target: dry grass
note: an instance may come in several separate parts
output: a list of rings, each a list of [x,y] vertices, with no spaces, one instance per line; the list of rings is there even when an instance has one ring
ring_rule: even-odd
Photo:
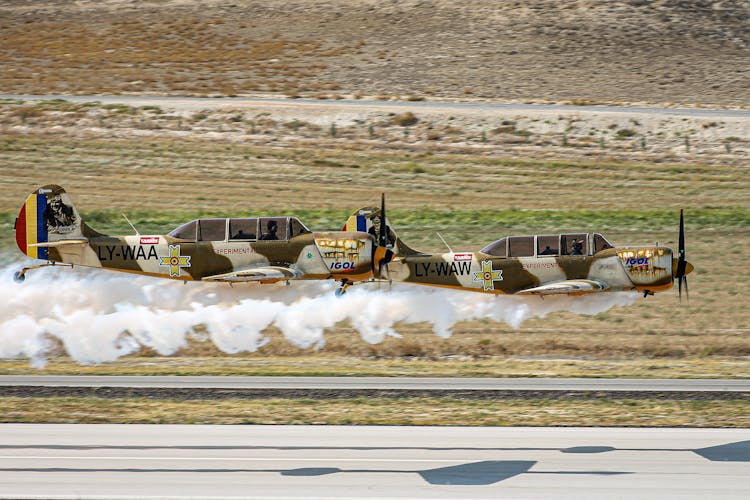
[[[405,112],[405,113],[397,115],[393,117],[393,123],[399,126],[403,127],[412,126],[418,123],[419,119],[411,112]]]
[[[487,357],[524,357],[699,360],[682,372],[686,376],[747,374],[749,312],[742,293],[750,271],[741,261],[749,236],[750,178],[733,164],[659,163],[645,159],[593,161],[580,153],[570,159],[548,159],[541,149],[520,158],[502,157],[500,148],[481,155],[476,149],[423,151],[393,150],[384,138],[359,144],[349,139],[325,139],[330,129],[306,120],[238,110],[196,112],[187,117],[151,106],[138,109],[127,106],[48,102],[34,105],[0,102],[0,123],[15,131],[0,137],[0,210],[7,235],[22,199],[36,186],[53,181],[67,187],[85,218],[97,229],[114,233],[131,231],[119,214],[126,211],[142,231],[164,232],[199,214],[222,216],[281,211],[301,216],[313,229],[337,228],[354,208],[375,202],[380,189],[389,193],[391,219],[403,238],[418,249],[437,251],[444,248],[433,232],[440,231],[453,246],[474,250],[507,233],[527,234],[584,229],[602,231],[617,244],[658,242],[675,246],[677,207],[687,206],[688,256],[697,268],[690,276],[691,304],[679,306],[674,293],[663,293],[634,305],[593,316],[559,313],[525,322],[519,332],[502,323],[475,321],[456,324],[451,340],[438,340],[427,325],[397,325],[404,339],[389,339],[375,347],[359,341],[349,324],[340,324],[328,332],[325,353],[343,357],[444,359],[451,356]],[[275,330],[267,331],[273,340],[258,356],[310,356],[284,342]],[[183,356],[221,356],[211,345],[199,344]],[[354,127],[369,138],[367,123],[337,127],[337,136],[355,135]],[[740,359],[739,366],[702,365],[704,359]],[[87,125],[114,135],[112,139],[86,136]],[[506,364],[478,368],[481,373],[503,374]],[[649,373],[647,368],[624,367],[610,373]],[[289,146],[285,141],[309,133],[307,141]],[[586,373],[583,366],[570,371],[551,370],[556,373]],[[8,237],[0,246],[8,250],[14,245]],[[503,121],[505,127],[516,127],[519,121]],[[654,372],[669,377],[669,367]],[[234,140],[249,137],[250,145]],[[271,144],[251,142],[259,137]],[[529,368],[511,373],[534,373]],[[376,127],[375,135],[389,133]],[[664,213],[674,210],[674,221]]]
[[[321,401],[297,399],[198,401],[80,398],[7,398],[0,398],[1,422],[71,423],[220,424],[279,424],[426,425],[511,426],[632,426],[749,427],[750,423],[747,401],[606,400],[578,400],[574,401],[544,400],[473,401],[429,398],[405,399],[361,398],[350,400]]]
[[[654,164],[647,161],[518,159],[480,155],[471,149],[464,154],[409,153],[355,148],[346,138],[339,146],[321,147],[322,139],[283,148],[267,144],[259,146],[171,137],[161,131],[185,125],[176,119],[139,139],[89,139],[42,134],[33,136],[6,134],[0,140],[0,183],[4,189],[0,211],[16,210],[20,200],[37,184],[53,181],[69,188],[82,210],[133,209],[132,192],[139,193],[139,206],[145,210],[253,210],[315,207],[340,209],[342,214],[375,200],[380,189],[387,191],[394,209],[445,209],[448,198],[452,209],[615,209],[731,207],[749,208],[750,182],[735,165]],[[113,136],[132,136],[135,127],[147,128],[154,117],[142,122],[137,118]],[[245,126],[258,128],[264,143],[272,139],[267,122]],[[344,137],[347,131],[337,126],[337,136]],[[298,134],[281,124],[285,134]],[[301,127],[298,133],[307,133],[311,127]],[[328,129],[314,133],[327,135]]]
[[[746,358],[723,357],[651,358],[615,359],[602,356],[597,359],[499,356],[475,358],[462,352],[462,343],[451,346],[452,341],[437,342],[423,335],[422,344],[441,343],[452,348],[455,354],[441,357],[419,357],[405,356],[403,351],[391,351],[379,357],[361,357],[349,351],[357,351],[361,344],[350,342],[351,349],[339,351],[300,352],[280,341],[275,350],[286,350],[287,354],[282,356],[264,351],[227,356],[206,346],[200,356],[193,352],[182,352],[179,356],[166,357],[134,355],[121,358],[114,362],[97,365],[81,365],[64,356],[52,357],[42,372],[47,375],[165,375],[186,376],[190,375],[243,376],[373,376],[396,377],[548,377],[647,378],[750,378],[750,360]],[[40,369],[30,367],[26,360],[1,360],[0,375],[40,374]]]
[[[228,3],[187,1],[159,3],[106,2],[75,3],[34,1],[0,4],[0,90],[15,93],[167,93],[197,95],[225,95],[268,93],[314,96],[332,89],[342,95],[403,96],[420,99],[420,89],[434,97],[482,99],[548,100],[586,104],[615,101],[747,104],[748,4],[741,0],[724,0],[719,9],[686,7],[678,2],[659,2],[658,7],[587,0],[572,5],[538,0],[492,3],[470,0],[459,4],[445,0],[427,3],[313,2],[306,0]]]
[[[43,70],[30,75],[10,67],[1,83],[5,90],[26,93],[127,93],[147,91],[180,92],[202,95],[234,95],[241,93],[278,91],[280,87],[313,90],[320,84],[315,78],[332,57],[349,55],[356,50],[355,44],[330,46],[326,41],[283,37],[259,38],[250,36],[252,29],[227,30],[222,21],[193,16],[165,17],[155,24],[142,19],[127,17],[85,24],[65,20],[53,21],[31,20],[8,27],[4,32],[3,48],[17,66],[39,65]],[[93,79],[82,76],[95,68],[96,75]]]

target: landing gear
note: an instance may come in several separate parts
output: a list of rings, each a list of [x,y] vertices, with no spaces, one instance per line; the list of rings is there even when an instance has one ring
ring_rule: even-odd
[[[645,298],[650,295],[654,295],[654,292],[650,290],[644,290],[644,292],[643,297]]]
[[[335,296],[338,297],[342,297],[346,292],[349,286],[353,285],[352,284],[347,278],[341,280],[341,285],[335,292]]]
[[[24,282],[26,278],[26,273],[31,270],[51,266],[60,265],[55,262],[48,262],[44,264],[33,266],[25,267],[18,271],[13,274],[13,278],[14,282],[19,283],[19,284]],[[61,264],[61,265],[68,266],[73,267],[73,264]]]

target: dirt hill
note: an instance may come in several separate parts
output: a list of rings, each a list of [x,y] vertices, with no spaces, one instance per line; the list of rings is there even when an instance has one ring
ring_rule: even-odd
[[[204,95],[254,95],[268,93],[312,97],[335,96],[566,101],[747,105],[750,92],[750,2],[743,0],[619,0],[582,0],[452,1],[302,0],[229,3],[181,0],[159,2],[99,1],[16,1],[0,4],[0,93],[157,93]]]

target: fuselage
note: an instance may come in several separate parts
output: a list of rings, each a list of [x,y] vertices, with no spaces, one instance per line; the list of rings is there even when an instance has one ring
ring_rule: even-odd
[[[634,290],[654,292],[670,288],[672,284],[672,250],[665,247],[621,247],[602,250],[593,255],[568,255],[516,257],[499,257],[480,252],[468,252],[405,256],[389,264],[389,271],[393,279],[405,282],[499,294],[514,294],[550,283],[568,280],[586,280],[598,283],[601,291],[615,291]]]
[[[498,294],[574,294],[607,291],[640,290],[647,294],[670,288],[677,278],[681,287],[693,266],[684,259],[684,231],[682,214],[680,220],[679,256],[675,259],[671,249],[659,246],[615,247],[599,233],[571,233],[511,236],[498,239],[478,252],[421,253],[410,248],[398,237],[385,216],[384,198],[380,209],[369,207],[358,210],[348,218],[343,231],[312,232],[294,216],[277,216],[197,219],[186,223],[165,235],[108,236],[98,233],[86,225],[64,189],[56,185],[46,185],[32,192],[22,206],[14,228],[19,249],[26,255],[50,263],[22,269],[14,278],[21,282],[27,270],[56,263],[107,269],[181,280],[269,283],[295,279],[332,279],[341,282],[341,294],[350,284],[375,278]]]
[[[326,232],[322,233],[307,233],[282,241],[199,241],[174,238],[168,235],[96,236],[88,238],[88,244],[63,245],[49,248],[49,261],[184,280],[199,280],[209,277],[257,267],[268,266],[288,267],[295,272],[287,277],[299,279],[348,279],[352,282],[372,277],[371,255],[372,251],[372,236],[366,233],[350,232]]]

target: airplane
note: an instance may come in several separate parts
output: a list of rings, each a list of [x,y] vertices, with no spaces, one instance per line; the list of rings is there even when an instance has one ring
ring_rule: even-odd
[[[32,258],[48,261],[44,264],[25,267],[13,274],[15,282],[23,282],[29,270],[55,265],[91,267],[185,281],[223,282],[228,283],[254,282],[265,284],[283,281],[333,279],[341,284],[336,293],[341,295],[353,284],[373,279],[373,269],[382,267],[378,261],[374,261],[374,236],[365,231],[312,232],[295,217],[285,216],[238,218],[202,218],[185,223],[165,235],[139,234],[124,236],[112,236],[99,233],[85,223],[65,190],[57,185],[46,185],[34,191],[26,198],[14,226],[17,245],[24,254]],[[382,259],[388,252],[380,250],[378,258]]]
[[[549,295],[583,295],[593,293],[637,290],[645,296],[673,288],[674,280],[678,281],[680,301],[683,286],[688,297],[687,276],[694,268],[686,259],[685,248],[684,215],[680,210],[678,253],[661,245],[633,246],[615,246],[598,232],[586,232],[509,236],[498,239],[478,251],[455,251],[448,246],[448,253],[428,253],[413,250],[399,238],[386,216],[384,195],[381,196],[381,208],[366,207],[353,212],[344,227],[356,227],[377,235],[374,253],[379,256],[378,265],[373,267],[373,280],[385,280],[493,294],[534,295],[543,297]]]
[[[186,281],[274,283],[293,280],[332,279],[340,283],[335,295],[342,296],[351,285],[377,281],[395,281],[497,294],[542,295],[560,294],[579,295],[596,292],[638,290],[646,296],[672,287],[677,278],[680,292],[694,266],[685,259],[684,220],[681,210],[678,258],[674,258],[672,250],[658,245],[642,247],[615,247],[599,233],[578,233],[508,237],[497,240],[478,252],[467,251],[430,254],[413,250],[397,236],[386,215],[384,194],[381,199],[381,208],[361,208],[349,217],[342,231],[312,232],[295,217],[215,218],[197,219],[181,225],[166,235],[143,235],[113,236],[101,234],[85,224],[67,192],[58,185],[47,185],[34,191],[27,197],[14,226],[18,247],[28,257],[48,261],[44,264],[22,268],[14,274],[15,282],[23,282],[29,270],[55,265],[92,267]]]

